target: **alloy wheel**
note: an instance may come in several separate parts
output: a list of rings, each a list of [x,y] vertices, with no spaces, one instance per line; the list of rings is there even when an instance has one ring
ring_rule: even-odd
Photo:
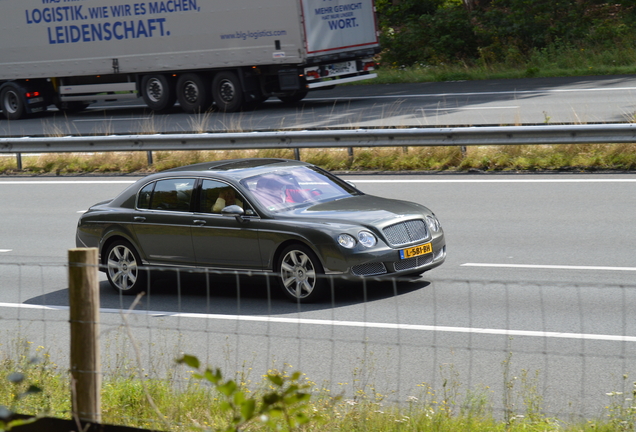
[[[288,292],[294,297],[299,299],[305,298],[311,295],[316,285],[316,270],[314,264],[308,255],[301,251],[297,250],[291,250],[282,258],[280,272],[283,285]]]
[[[109,279],[116,289],[123,291],[127,291],[132,290],[138,280],[139,272],[137,261],[132,251],[127,246],[120,244],[112,248],[108,255],[107,264],[107,268]]]

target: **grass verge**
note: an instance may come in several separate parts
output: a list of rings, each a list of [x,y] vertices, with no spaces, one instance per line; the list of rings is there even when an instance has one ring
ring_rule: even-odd
[[[568,145],[481,146],[468,148],[464,151],[459,147],[409,147],[387,148],[355,148],[352,157],[347,149],[300,150],[301,160],[321,166],[327,170],[344,172],[417,171],[456,172],[481,171],[485,172],[548,171],[590,172],[599,171],[630,171],[636,169],[636,144],[579,144]],[[225,159],[249,157],[269,157],[294,158],[293,150],[232,151],[155,152],[153,156],[154,164],[149,167],[145,152],[124,153],[78,154],[48,154],[37,156],[22,156],[23,169],[18,172],[15,158],[0,158],[0,173],[8,175],[44,175],[48,174],[63,175],[102,174],[144,174],[200,162]]]
[[[329,432],[334,431],[439,431],[505,431],[509,432],[546,431],[578,432],[597,431],[633,431],[636,424],[636,407],[632,404],[636,393],[636,382],[632,391],[608,393],[610,399],[601,418],[567,422],[542,415],[541,398],[536,392],[536,375],[523,371],[519,378],[523,384],[506,386],[508,405],[499,420],[493,413],[492,392],[486,388],[469,390],[461,394],[458,377],[448,381],[439,391],[422,384],[421,395],[409,397],[401,404],[384,403],[382,395],[359,392],[351,399],[334,396],[329,390],[321,388],[303,375],[300,385],[310,389],[312,399],[303,407],[311,421],[292,430]],[[193,379],[192,371],[186,373],[186,380],[178,379],[177,364],[165,379],[139,377],[132,369],[125,373],[120,370],[105,373],[102,390],[102,411],[104,424],[117,424],[148,429],[177,431],[220,430],[229,423],[222,395],[204,381]],[[27,354],[29,347],[27,343],[15,360],[6,357],[0,360],[0,405],[9,406],[15,413],[70,418],[71,403],[68,373],[52,363],[43,347],[38,347],[36,353],[37,363]],[[20,386],[35,384],[44,391],[15,401],[14,395],[24,390],[17,385],[7,384],[7,377],[17,370],[25,374],[29,379]],[[252,383],[244,371],[236,373],[236,382],[246,394],[256,395],[271,391],[271,383],[264,379],[259,383]],[[261,431],[276,430],[257,421],[244,430]],[[289,377],[285,370],[273,372]]]
[[[369,83],[379,84],[429,82],[468,80],[503,79],[547,77],[568,77],[602,75],[631,75],[636,73],[636,48],[631,44],[616,44],[612,46],[603,45],[584,47],[565,46],[536,49],[526,56],[514,55],[515,51],[511,49],[511,54],[505,61],[493,62],[483,58],[473,63],[452,63],[436,65],[421,64],[409,67],[381,67],[378,72],[378,78]]]

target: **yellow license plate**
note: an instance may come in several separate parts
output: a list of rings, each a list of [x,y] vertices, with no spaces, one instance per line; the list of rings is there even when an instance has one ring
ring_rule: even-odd
[[[417,246],[400,250],[400,259],[406,259],[426,254],[431,253],[433,250],[431,243],[421,245]]]

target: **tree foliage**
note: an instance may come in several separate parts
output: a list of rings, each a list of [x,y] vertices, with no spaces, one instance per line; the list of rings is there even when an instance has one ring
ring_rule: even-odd
[[[636,37],[636,6],[632,0],[615,0],[611,2],[595,0],[377,0],[376,5],[381,31],[381,42],[383,47],[382,64],[391,66],[432,65],[456,62],[508,62],[525,59],[534,51],[548,48],[606,46],[629,43]]]

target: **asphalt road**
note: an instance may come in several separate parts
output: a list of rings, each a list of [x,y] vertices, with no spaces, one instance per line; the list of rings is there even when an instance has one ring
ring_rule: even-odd
[[[485,393],[501,409],[505,372],[516,391],[534,385],[543,396],[545,409],[552,415],[598,415],[609,399],[606,393],[621,389],[625,373],[630,383],[636,376],[636,294],[634,250],[636,235],[634,228],[636,174],[538,175],[437,175],[415,176],[345,176],[365,192],[424,203],[438,214],[447,235],[448,258],[445,264],[415,280],[396,283],[340,284],[333,302],[297,307],[275,292],[267,296],[267,279],[240,278],[238,291],[234,276],[207,279],[189,275],[161,280],[128,318],[128,324],[141,350],[145,369],[160,375],[182,351],[198,355],[202,360],[230,371],[243,370],[255,381],[269,367],[300,369],[313,381],[349,396],[359,391],[383,393],[389,401],[405,401],[408,396],[426,397],[428,385],[440,390],[444,382]],[[26,340],[50,350],[54,361],[67,368],[68,335],[66,253],[74,244],[74,229],[80,211],[121,191],[134,177],[14,178],[0,178],[0,328],[7,333],[4,340]],[[133,299],[117,297],[102,276],[101,289],[104,368],[129,367],[135,357],[119,310],[128,308]]]
[[[331,90],[311,92],[300,104],[286,105],[273,98],[256,110],[237,113],[223,113],[213,112],[201,115],[185,115],[177,108],[167,113],[153,114],[137,101],[122,103],[115,102],[94,105],[82,113],[66,116],[54,110],[28,120],[12,121],[0,120],[0,136],[127,134],[133,132],[157,133],[161,132],[242,131],[300,128],[304,129],[325,128],[400,127],[549,124],[613,123],[633,121],[635,113],[636,76],[621,76],[548,78],[408,84],[341,86]]]

